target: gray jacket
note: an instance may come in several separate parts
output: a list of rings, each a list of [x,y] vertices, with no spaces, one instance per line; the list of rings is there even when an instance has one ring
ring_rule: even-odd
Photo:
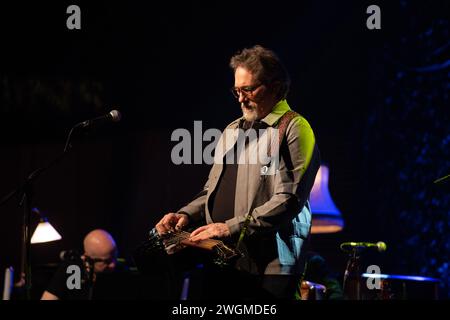
[[[302,271],[301,250],[304,242],[308,237],[311,226],[311,215],[308,200],[320,162],[318,150],[313,132],[308,122],[301,115],[292,119],[287,126],[281,145],[276,150],[281,156],[277,167],[273,167],[274,161],[266,163],[246,161],[238,166],[236,190],[235,194],[234,217],[226,222],[230,230],[232,239],[236,241],[239,236],[247,214],[251,212],[251,219],[242,246],[245,257],[238,261],[237,268],[256,274],[294,274]],[[215,150],[215,160],[203,190],[187,205],[178,211],[188,214],[193,221],[205,220],[207,224],[212,223],[209,199],[216,188],[221,177],[223,166],[221,159],[233,147],[237,140],[236,130],[244,119],[240,118],[229,124],[220,139]],[[290,110],[286,100],[282,100],[273,109],[271,113],[261,120],[269,131],[277,127],[283,114]],[[267,171],[268,167],[275,170],[270,174],[261,174]],[[259,138],[255,142],[259,148],[263,139]],[[251,144],[245,145],[245,150],[249,151]]]

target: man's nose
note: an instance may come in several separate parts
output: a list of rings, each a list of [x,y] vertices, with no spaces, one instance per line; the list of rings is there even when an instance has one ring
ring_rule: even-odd
[[[247,96],[241,91],[239,93],[239,100],[238,98],[239,103],[242,103],[247,100]]]

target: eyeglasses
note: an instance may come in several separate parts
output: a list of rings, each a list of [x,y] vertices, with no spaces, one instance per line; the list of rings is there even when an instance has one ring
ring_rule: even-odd
[[[91,258],[89,257],[92,263],[103,263],[107,265],[108,265],[113,262],[115,261],[115,259],[111,257],[112,258],[101,259],[103,258]]]
[[[245,96],[252,95],[255,90],[262,86],[262,83],[259,84],[254,86],[235,87],[233,87],[232,86],[231,91],[234,97],[239,98],[241,93]]]
[[[108,258],[110,259],[94,259],[94,262],[98,262],[103,263],[106,265],[108,265],[115,261],[113,258]]]

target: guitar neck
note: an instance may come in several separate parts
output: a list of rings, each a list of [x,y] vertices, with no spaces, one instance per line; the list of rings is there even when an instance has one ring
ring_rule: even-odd
[[[202,240],[197,242],[193,242],[189,240],[190,234],[189,232],[182,231],[178,231],[180,232],[175,233],[170,241],[173,242],[177,242],[187,246],[199,248],[212,251],[213,250],[218,246],[219,246],[223,243],[219,240],[211,239]]]

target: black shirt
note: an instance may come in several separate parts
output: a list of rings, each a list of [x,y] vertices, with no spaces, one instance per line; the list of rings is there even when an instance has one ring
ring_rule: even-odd
[[[212,206],[210,211],[213,222],[224,222],[234,217],[235,197],[238,166],[237,160],[239,156],[238,153],[238,143],[235,143],[234,147],[224,156],[224,165],[222,173],[216,189],[210,199]],[[238,126],[245,131],[244,132],[251,128],[255,129],[258,137],[258,130],[264,127],[263,124],[258,121],[253,123],[244,121]],[[248,137],[246,134],[245,143],[248,144]],[[233,152],[233,156],[229,155],[229,153]]]
[[[234,152],[234,156],[229,160],[227,156],[225,161],[221,177],[217,187],[212,197],[212,203],[211,214],[213,222],[224,222],[234,217],[235,192],[236,188],[237,172],[238,168],[237,161],[236,149],[236,145],[228,152]]]
[[[119,276],[129,272],[128,268],[124,263],[117,261],[114,271],[110,273],[107,272],[96,274],[96,279],[94,283],[93,279],[93,275],[88,274],[85,267],[83,266],[83,262],[80,258],[62,262],[52,278],[46,289],[47,291],[56,296],[61,300],[92,300],[103,299],[106,297],[118,297],[117,293],[111,290]],[[77,289],[74,284],[76,283],[74,269],[79,267],[80,285]]]
[[[81,258],[80,260],[63,262],[61,264],[52,278],[46,290],[57,297],[61,300],[89,300],[89,286],[88,275],[83,266]],[[80,286],[76,286],[77,281],[74,277],[80,276],[79,282]],[[75,271],[78,267],[79,272]]]

